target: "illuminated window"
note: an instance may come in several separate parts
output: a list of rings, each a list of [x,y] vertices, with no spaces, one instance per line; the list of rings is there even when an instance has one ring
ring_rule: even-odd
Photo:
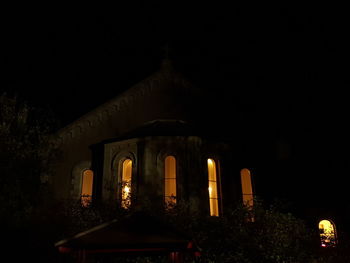
[[[165,190],[164,194],[165,202],[166,206],[169,208],[176,204],[176,160],[174,156],[167,156],[165,159],[165,177],[164,175],[165,180],[164,185],[165,183]]]
[[[242,189],[243,205],[249,208],[252,208],[253,206],[253,198],[254,200],[253,194],[251,178],[251,174],[249,170],[245,168],[241,170],[241,181]]]
[[[86,207],[90,204],[92,199],[93,183],[93,171],[91,170],[85,170],[82,175],[82,179],[81,196],[81,202],[82,206]]]
[[[336,233],[335,226],[331,221],[327,220],[323,220],[319,222],[319,230],[321,242],[321,246],[324,247],[332,247],[336,245]]]
[[[217,170],[215,161],[213,159],[209,159],[207,160],[208,168],[208,189],[209,193],[210,211],[210,215],[213,216],[219,216],[219,196],[218,192],[217,175]]]
[[[122,166],[122,170],[121,195],[121,206],[126,209],[130,207],[131,203],[131,188],[132,168],[132,162],[130,159],[126,159],[125,161],[124,159]]]

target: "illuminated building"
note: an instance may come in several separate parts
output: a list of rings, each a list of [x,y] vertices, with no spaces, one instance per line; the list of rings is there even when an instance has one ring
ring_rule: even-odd
[[[56,172],[52,184],[56,199],[81,199],[82,205],[86,206],[95,200],[111,201],[126,209],[133,205],[142,207],[144,203],[167,207],[183,202],[189,205],[190,209],[215,216],[224,213],[225,205],[245,200],[248,195],[242,192],[240,169],[244,168],[237,162],[232,166],[232,150],[225,140],[221,139],[222,125],[220,118],[213,118],[218,112],[213,99],[209,97],[203,99],[203,93],[189,82],[182,75],[175,71],[169,61],[165,60],[160,70],[120,95],[87,114],[58,132],[55,143],[63,153],[64,159],[55,167]],[[250,198],[252,198],[252,182],[247,180],[244,185],[250,187]]]

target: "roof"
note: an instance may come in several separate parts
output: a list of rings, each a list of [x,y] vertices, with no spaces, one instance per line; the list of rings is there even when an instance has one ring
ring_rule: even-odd
[[[86,250],[92,253],[119,252],[128,252],[133,251],[138,252],[151,251],[190,251],[195,249],[191,238],[185,235],[169,225],[147,214],[138,212],[121,220],[116,219],[106,223],[102,224],[83,232],[79,233],[71,238],[65,239],[58,242],[54,245],[62,252],[68,252],[80,250]]]
[[[110,121],[120,117],[115,117],[117,113],[128,109],[132,109],[139,98],[143,98],[145,95],[149,95],[155,93],[161,89],[165,94],[169,94],[169,91],[179,93],[180,91],[188,95],[188,93],[197,93],[200,91],[180,73],[174,69],[170,61],[166,59],[162,63],[162,65],[160,69],[148,77],[140,81],[120,94],[94,109],[84,115],[56,132],[54,139],[59,144],[74,137],[74,134],[79,134],[84,133],[93,127],[102,125]]]
[[[194,136],[198,134],[198,131],[196,131],[195,127],[182,120],[174,120],[166,119],[162,120],[158,119],[159,120],[154,120],[146,123],[130,131],[125,133],[116,139],[120,140],[134,138],[150,136]]]
[[[192,124],[182,120],[168,119],[159,119],[150,121],[134,129],[132,129],[125,133],[117,137],[110,138],[102,141],[103,144],[118,141],[128,140],[131,139],[148,137],[163,136],[185,136],[183,137],[192,136],[199,137],[206,140],[217,143],[221,142],[226,143],[229,141],[226,137],[217,133],[221,131],[216,131],[208,127],[204,128],[200,128],[200,126]]]

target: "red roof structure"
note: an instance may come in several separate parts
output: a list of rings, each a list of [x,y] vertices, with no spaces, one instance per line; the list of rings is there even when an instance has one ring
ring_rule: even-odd
[[[86,258],[92,255],[100,254],[123,255],[169,255],[170,262],[182,262],[182,256],[186,253],[192,253],[199,256],[199,249],[191,239],[171,226],[145,213],[138,212],[128,217],[118,220],[116,219],[106,223],[97,226],[77,234],[70,238],[59,241],[55,245],[61,253],[68,253],[77,258],[78,262],[85,262]]]

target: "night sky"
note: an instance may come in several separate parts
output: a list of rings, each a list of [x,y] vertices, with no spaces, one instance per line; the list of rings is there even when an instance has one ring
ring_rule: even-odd
[[[293,155],[300,167],[308,166],[308,172],[296,180],[307,180],[310,186],[315,181],[315,192],[321,196],[326,191],[331,203],[339,201],[343,204],[347,196],[348,185],[341,181],[349,176],[349,136],[348,119],[349,105],[347,92],[348,82],[349,43],[347,39],[349,31],[347,18],[344,14],[345,7],[332,5],[258,5],[245,6],[216,4],[182,4],[175,2],[164,4],[136,3],[110,7],[92,6],[73,11],[70,7],[49,7],[42,9],[10,8],[4,9],[1,18],[0,92],[19,95],[37,106],[49,108],[64,126],[145,78],[158,69],[165,53],[164,46],[169,45],[169,55],[175,67],[197,86],[222,98],[226,103],[255,116],[250,121],[255,123],[254,129],[261,129],[260,138],[274,138],[281,143],[276,146]],[[323,186],[327,186],[326,190],[319,190]]]

